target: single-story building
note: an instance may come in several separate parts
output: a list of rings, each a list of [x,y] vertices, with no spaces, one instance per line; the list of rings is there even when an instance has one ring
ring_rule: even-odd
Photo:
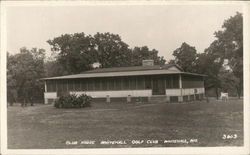
[[[142,66],[106,68],[100,68],[84,72],[80,74],[46,78],[44,78],[45,84],[45,93],[44,91],[45,104],[51,103],[61,95],[67,93],[82,94],[84,93],[91,96],[96,100],[110,102],[117,100],[123,100],[128,102],[141,100],[142,101],[152,101],[157,98],[165,102],[178,102],[189,101],[203,98],[205,93],[204,84],[204,75],[200,74],[185,72],[177,65],[171,64],[161,66],[159,65],[154,65],[153,60],[143,60]]]

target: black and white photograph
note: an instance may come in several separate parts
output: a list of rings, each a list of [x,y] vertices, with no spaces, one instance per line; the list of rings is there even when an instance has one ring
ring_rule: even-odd
[[[1,154],[56,154],[102,153],[109,154],[115,153],[166,154],[225,154],[249,154],[249,27],[249,3],[241,1],[235,2],[218,2],[214,1],[206,2],[183,1],[183,3],[171,1],[92,1],[33,1],[6,1],[1,3]]]

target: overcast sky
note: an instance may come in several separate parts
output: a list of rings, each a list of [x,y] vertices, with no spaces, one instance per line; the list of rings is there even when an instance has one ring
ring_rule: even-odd
[[[241,6],[218,5],[172,6],[174,5],[156,6],[143,5],[145,6],[61,6],[59,7],[55,6],[45,7],[47,6],[33,7],[8,7],[7,12],[7,50],[11,53],[17,53],[21,47],[25,46],[29,48],[35,47],[40,48],[44,48],[50,54],[50,47],[46,41],[62,34],[82,32],[93,35],[98,32],[109,32],[120,35],[123,41],[127,43],[130,47],[147,45],[150,49],[155,49],[159,51],[159,55],[164,56],[168,61],[172,56],[172,52],[182,44],[183,41],[195,47],[198,52],[203,52],[205,48],[207,48],[214,39],[214,32],[220,30],[224,20],[236,14],[236,11],[242,12]]]

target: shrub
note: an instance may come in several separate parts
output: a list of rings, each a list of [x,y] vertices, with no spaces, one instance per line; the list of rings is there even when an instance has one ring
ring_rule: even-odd
[[[77,108],[90,107],[91,105],[91,98],[92,100],[91,96],[85,95],[87,94],[83,94],[79,96],[78,96],[75,94],[66,94],[68,95],[60,96],[57,100],[56,98],[54,106],[57,108]]]

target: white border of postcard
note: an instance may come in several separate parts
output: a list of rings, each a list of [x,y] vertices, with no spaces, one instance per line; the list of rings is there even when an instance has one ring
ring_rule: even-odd
[[[249,106],[249,85],[249,70],[250,50],[249,46],[250,40],[249,41],[250,32],[249,34],[250,25],[249,21],[250,17],[250,2],[245,1],[176,1],[146,1],[142,0],[136,1],[107,1],[104,0],[100,1],[1,1],[1,27],[0,25],[1,31],[1,62],[1,68],[0,70],[1,74],[0,78],[1,82],[0,84],[1,94],[0,93],[1,105],[1,154],[249,154],[249,111],[250,111]],[[242,5],[243,9],[243,23],[244,51],[244,147],[176,147],[154,148],[111,148],[85,149],[7,149],[7,108],[5,103],[7,102],[6,95],[6,38],[6,8],[12,6],[20,6],[18,7],[27,6],[76,6],[83,5]]]

